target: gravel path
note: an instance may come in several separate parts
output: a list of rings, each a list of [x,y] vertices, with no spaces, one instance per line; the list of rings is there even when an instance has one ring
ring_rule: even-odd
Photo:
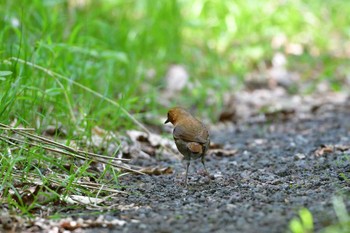
[[[182,183],[184,168],[180,162],[166,162],[166,165],[174,166],[175,174],[158,176],[126,176],[122,178],[121,183],[128,186],[129,195],[119,199],[119,204],[126,208],[114,215],[128,223],[122,227],[110,231],[133,232],[248,232],[275,233],[286,232],[290,221],[302,207],[308,208],[313,214],[316,231],[336,221],[332,200],[334,195],[349,194],[350,152],[342,147],[321,147],[326,145],[337,146],[350,146],[350,106],[327,106],[317,110],[313,115],[293,118],[287,121],[242,124],[211,132],[213,143],[222,145],[226,149],[234,149],[238,151],[234,154],[222,156],[213,154],[207,156],[206,164],[211,175],[211,180],[196,171],[201,169],[200,160],[191,164],[189,175],[190,179],[189,188],[185,189]]]

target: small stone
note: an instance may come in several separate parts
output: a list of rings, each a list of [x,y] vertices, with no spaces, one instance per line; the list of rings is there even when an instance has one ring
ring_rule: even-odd
[[[294,159],[297,160],[301,160],[306,158],[306,155],[301,153],[298,153],[294,155]]]

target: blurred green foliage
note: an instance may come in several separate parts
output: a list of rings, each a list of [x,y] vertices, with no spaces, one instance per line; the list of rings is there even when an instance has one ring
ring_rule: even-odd
[[[60,81],[37,69],[14,61],[6,62],[9,57],[15,57],[23,59],[65,76],[115,100],[122,106],[142,120],[147,112],[164,114],[166,106],[159,104],[159,93],[165,85],[164,76],[171,63],[183,65],[188,71],[192,85],[171,100],[171,104],[180,104],[188,107],[194,106],[214,119],[221,108],[223,93],[237,90],[248,73],[269,67],[274,54],[280,52],[286,55],[289,69],[299,72],[303,80],[317,82],[328,78],[336,91],[340,89],[342,81],[349,75],[348,58],[350,54],[350,2],[338,0],[334,1],[295,1],[273,0],[268,1],[172,0],[163,1],[143,0],[35,0],[29,1],[3,0],[0,9],[0,42],[0,72],[12,71],[12,75],[0,76],[1,121],[7,122],[15,118],[26,124],[43,127],[53,122],[62,122],[67,125],[78,125],[86,127],[97,124],[114,129],[124,127],[135,127],[118,109],[84,91],[68,82]],[[78,120],[73,122],[68,115],[70,103],[73,107]]]
[[[310,233],[314,232],[314,229],[313,218],[312,214],[308,209],[304,208],[299,211],[299,218],[296,217],[292,219],[289,225],[289,227],[292,233]]]

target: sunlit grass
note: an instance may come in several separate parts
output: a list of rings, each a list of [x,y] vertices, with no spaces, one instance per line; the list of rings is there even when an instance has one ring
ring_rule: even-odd
[[[350,15],[348,3],[341,1],[333,1],[328,3],[295,1],[286,2],[274,1],[263,2],[259,1],[240,2],[207,0],[185,1],[164,1],[155,3],[147,0],[139,1],[81,1],[80,5],[72,1],[53,1],[5,1],[1,22],[4,26],[0,33],[2,60],[11,57],[18,57],[44,67],[65,76],[115,100],[128,111],[136,113],[163,108],[156,100],[159,93],[164,85],[164,77],[168,66],[175,63],[184,65],[190,74],[191,88],[182,92],[173,102],[189,106],[195,105],[200,109],[208,107],[203,99],[208,98],[208,91],[215,89],[213,110],[221,102],[223,92],[232,91],[231,79],[243,81],[247,73],[268,63],[276,52],[286,52],[295,44],[301,48],[303,56],[291,54],[288,58],[290,68],[294,70],[300,69],[302,78],[316,80],[331,79],[335,90],[339,89],[339,84],[349,70],[343,65],[349,54],[340,45],[345,43],[349,37],[348,19],[343,15]],[[67,115],[72,116],[72,107],[76,118],[87,115],[87,120],[99,125],[116,128],[134,127],[132,123],[117,109],[66,82],[60,83],[37,70],[12,61],[12,64],[1,64],[1,70],[12,71],[13,75],[1,81],[3,88],[2,101],[6,102],[8,111],[3,119],[23,118],[28,124],[33,125],[34,119],[43,122],[43,127],[52,121],[74,123],[67,120]],[[156,72],[153,78],[146,78],[150,68]],[[275,38],[283,40],[279,45],[273,45]],[[6,95],[10,87],[13,88],[10,95]],[[30,113],[21,109],[31,108]],[[151,88],[143,88],[147,83]]]

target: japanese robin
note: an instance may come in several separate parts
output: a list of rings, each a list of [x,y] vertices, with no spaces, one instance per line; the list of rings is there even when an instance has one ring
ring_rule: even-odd
[[[188,173],[189,165],[191,160],[200,158],[207,175],[208,173],[205,164],[204,160],[204,156],[209,147],[210,141],[209,134],[207,129],[205,125],[200,121],[194,117],[187,111],[180,107],[174,107],[169,110],[167,115],[167,119],[163,124],[170,122],[174,125],[173,134],[174,139],[177,147],[180,153],[184,155],[184,158],[187,162],[185,181],[185,184],[187,188]]]

